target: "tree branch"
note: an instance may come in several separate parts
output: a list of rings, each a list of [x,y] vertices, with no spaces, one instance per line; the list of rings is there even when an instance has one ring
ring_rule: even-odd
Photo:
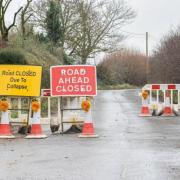
[[[19,7],[19,9],[14,15],[13,23],[7,28],[8,31],[14,26],[16,22],[16,18],[18,14],[23,8],[22,6],[20,9]]]

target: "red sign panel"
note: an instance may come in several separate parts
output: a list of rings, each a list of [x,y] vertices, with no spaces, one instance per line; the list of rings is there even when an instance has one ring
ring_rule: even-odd
[[[46,97],[51,96],[51,90],[49,89],[42,89],[41,92],[41,96]]]
[[[176,85],[174,84],[170,84],[169,86],[168,84],[168,89],[171,90],[175,90],[176,89]]]
[[[55,66],[51,67],[51,96],[95,96],[97,93],[96,71],[96,67],[94,66],[82,65],[77,65],[73,66]]]
[[[152,84],[152,90],[160,90],[160,85],[158,85],[154,84],[153,86]]]

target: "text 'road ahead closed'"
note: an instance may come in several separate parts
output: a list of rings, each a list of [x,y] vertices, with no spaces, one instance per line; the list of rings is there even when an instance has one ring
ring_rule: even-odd
[[[83,66],[79,65],[81,66],[55,66],[51,67],[51,95],[54,96],[95,96],[96,94],[96,67],[94,66]]]

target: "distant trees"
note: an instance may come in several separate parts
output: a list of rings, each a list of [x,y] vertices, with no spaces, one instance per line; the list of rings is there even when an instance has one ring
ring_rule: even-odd
[[[149,81],[153,83],[180,83],[180,28],[176,29],[178,30],[171,31],[165,36],[163,37],[155,51],[150,59],[149,64]]]
[[[135,50],[121,50],[123,51],[113,53],[105,58],[101,63],[97,65],[98,79],[101,81],[105,84],[115,85],[117,84],[121,84],[125,83],[135,85],[142,85],[146,83],[146,60],[147,60],[145,56],[139,52]]]

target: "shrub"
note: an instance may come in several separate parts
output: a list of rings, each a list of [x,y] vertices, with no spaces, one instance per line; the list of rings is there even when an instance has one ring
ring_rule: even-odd
[[[0,64],[27,64],[27,62],[23,53],[19,50],[17,49],[8,48],[0,50]]]
[[[138,86],[146,83],[146,60],[147,60],[145,56],[139,52],[134,50],[122,50],[124,51],[116,52],[106,57],[103,62],[102,62],[97,66],[98,78],[100,81],[107,85],[108,85],[129,84]]]
[[[150,57],[149,68],[149,82],[152,83],[180,83],[180,75],[179,77],[180,71],[180,28],[176,28],[178,29],[171,31],[166,35],[162,38],[159,44],[155,50],[151,58]]]

